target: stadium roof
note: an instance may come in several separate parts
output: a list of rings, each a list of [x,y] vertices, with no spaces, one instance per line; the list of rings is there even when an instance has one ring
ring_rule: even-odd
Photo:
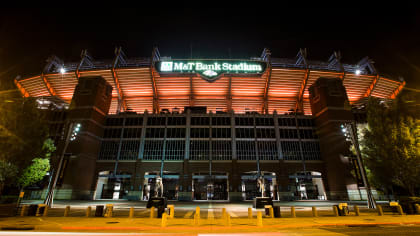
[[[308,89],[319,77],[336,78],[342,78],[351,104],[358,105],[366,103],[366,98],[372,96],[387,99],[394,99],[406,83],[402,81],[396,81],[377,74],[372,61],[368,58],[364,58],[356,65],[341,64],[339,53],[334,53],[328,62],[318,62],[306,60],[306,50],[300,50],[296,60],[290,59],[271,58],[269,50],[265,49],[260,57],[250,59],[268,62],[269,66],[264,73],[257,77],[250,77],[243,74],[237,75],[223,75],[213,82],[206,81],[198,75],[161,76],[154,67],[154,62],[162,60],[156,47],[151,58],[141,58],[127,59],[121,49],[116,49],[116,58],[111,61],[95,61],[83,50],[81,62],[65,64],[56,57],[51,57],[41,74],[31,77],[15,79],[15,83],[24,97],[53,97],[58,98],[67,103],[71,101],[78,78],[84,76],[102,76],[113,88],[110,114],[114,114],[120,111],[134,111],[142,114],[145,110],[157,112],[163,109],[179,108],[181,112],[185,106],[206,106],[208,111],[225,110],[232,110],[236,113],[243,113],[249,111],[272,114],[275,109],[278,114],[288,113],[292,110],[299,110],[307,114],[311,114]]]

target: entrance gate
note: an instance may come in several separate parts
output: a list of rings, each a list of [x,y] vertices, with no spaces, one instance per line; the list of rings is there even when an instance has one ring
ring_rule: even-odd
[[[274,200],[278,200],[277,188],[276,177],[275,173],[269,172],[263,172],[263,179],[258,181],[258,177],[255,172],[248,172],[241,176],[242,184],[242,196],[243,200],[252,200],[257,197],[262,197],[261,189],[261,185],[265,186],[264,187],[264,197],[270,197]]]
[[[193,188],[192,187],[193,194],[193,200],[229,200],[228,191],[228,178],[227,174],[223,173],[223,174],[212,175],[212,176],[204,174],[197,174],[193,175],[193,184],[192,182]]]
[[[163,190],[163,197],[165,197],[169,200],[177,200],[178,196],[179,184],[179,176],[178,174],[174,174],[168,173],[169,174],[164,174],[162,178]],[[148,200],[149,198],[160,194],[161,188],[156,184],[160,184],[157,182],[158,178],[157,179],[158,175],[154,174],[145,173],[144,181],[143,196],[143,200]],[[157,190],[158,192],[155,191]]]

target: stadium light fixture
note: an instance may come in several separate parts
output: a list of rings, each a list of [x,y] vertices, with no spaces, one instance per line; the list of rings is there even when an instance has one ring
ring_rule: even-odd
[[[61,75],[62,74],[66,73],[66,71],[64,67],[63,66],[60,70]]]
[[[357,69],[355,72],[356,75],[360,75],[361,74],[361,70]]]
[[[74,127],[70,138],[70,141],[74,141],[77,137],[78,133],[79,133],[81,128],[81,124],[80,123],[76,123]]]

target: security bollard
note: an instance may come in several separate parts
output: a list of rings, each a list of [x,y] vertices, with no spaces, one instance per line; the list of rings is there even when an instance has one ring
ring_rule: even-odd
[[[383,216],[384,215],[382,207],[383,206],[377,205],[377,209],[378,213],[379,216]]]
[[[38,216],[42,216],[45,209],[46,209],[47,205],[45,204],[38,204],[36,212],[36,214],[34,215]]]
[[[198,216],[199,219],[200,217],[200,207],[196,207],[196,213]]]
[[[296,217],[295,207],[293,205],[291,208],[291,217],[294,218]]]
[[[226,221],[226,226],[231,226],[231,218],[230,214],[227,214]]]
[[[273,207],[270,207],[269,210],[269,214],[270,218],[274,218],[274,211]]]
[[[70,212],[70,206],[66,206],[64,213],[64,217],[68,217]]]
[[[173,219],[174,217],[174,205],[168,205],[169,211],[169,218]]]
[[[45,217],[49,216],[48,215],[49,207],[47,206],[45,206],[44,211],[42,216]]]
[[[91,217],[92,211],[92,207],[90,206],[88,206],[86,210],[86,217]]]
[[[133,218],[134,216],[134,207],[130,207],[129,216],[129,218]]]
[[[360,216],[360,210],[358,206],[356,204],[354,207],[355,214],[356,216]]]
[[[113,217],[113,204],[106,204],[105,217]]]
[[[248,208],[248,219],[252,219],[253,217],[252,212],[252,208]]]
[[[403,210],[400,204],[399,206],[398,204],[397,209],[399,215],[403,215],[404,213],[403,214]]]
[[[224,219],[226,216],[226,208],[222,208],[222,218]]]
[[[194,225],[197,226],[199,225],[200,216],[196,213],[194,215]]]
[[[21,216],[25,216],[27,211],[28,205],[23,205],[21,209],[20,217]]]
[[[339,216],[338,207],[339,206],[334,205],[333,208],[334,216],[337,217]]]
[[[166,227],[167,225],[167,213],[164,213],[162,214],[161,227]]]
[[[316,208],[314,205],[312,208],[312,213],[313,217],[318,217],[318,213]]]
[[[155,208],[153,205],[150,209],[150,218],[155,218],[154,214],[155,212]]]
[[[416,213],[419,214],[420,214],[420,205],[419,204],[415,204]]]
[[[258,227],[262,227],[263,226],[262,217],[262,213],[263,212],[259,211],[257,213],[257,225]]]

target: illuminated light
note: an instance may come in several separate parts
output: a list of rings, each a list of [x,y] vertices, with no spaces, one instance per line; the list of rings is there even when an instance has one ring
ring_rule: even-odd
[[[65,68],[63,66],[60,70],[60,73],[63,74],[66,72]]]
[[[355,72],[356,75],[360,75],[361,74],[361,70],[357,69]]]

